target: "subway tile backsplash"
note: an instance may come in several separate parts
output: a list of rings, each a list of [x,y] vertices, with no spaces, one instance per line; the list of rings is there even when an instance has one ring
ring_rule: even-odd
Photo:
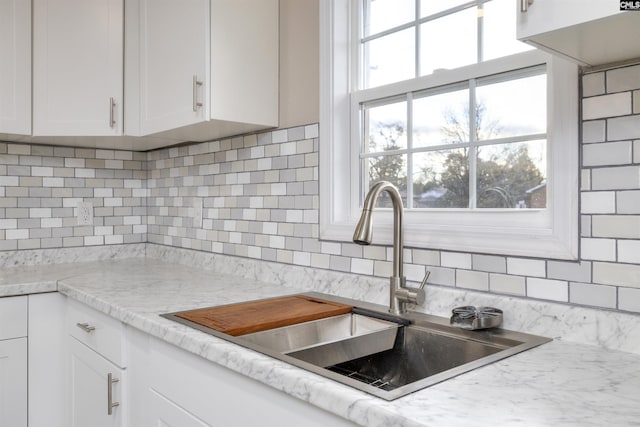
[[[87,149],[43,146],[14,143],[0,143],[0,250],[44,249],[49,248],[75,247],[146,242],[146,177],[146,154],[127,151]],[[94,220],[92,225],[79,225],[76,218],[77,205],[81,200],[93,205]]]
[[[0,249],[5,252],[24,249],[67,248],[142,242],[383,278],[391,274],[391,251],[387,247],[320,241],[318,222],[319,191],[318,180],[319,145],[318,124],[152,151],[147,153],[43,146],[0,142]],[[582,75],[583,92],[581,196],[581,251],[579,263],[410,248],[405,250],[405,273],[409,281],[419,282],[428,269],[430,285],[440,286],[640,313],[640,65]],[[78,225],[74,212],[80,201],[94,204],[94,224]]]

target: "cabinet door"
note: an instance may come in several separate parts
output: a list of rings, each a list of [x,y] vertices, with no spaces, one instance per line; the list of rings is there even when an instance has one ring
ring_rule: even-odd
[[[27,427],[27,338],[16,339],[0,341],[0,424],[13,427]]]
[[[620,11],[620,0],[535,0],[525,12],[519,10],[517,20],[517,38],[557,55],[561,56],[583,65],[592,66],[629,60],[640,56],[640,48],[638,44],[630,41],[640,39],[640,13],[632,11]]]
[[[29,388],[29,427],[68,427],[68,390],[67,386],[69,377],[68,366],[68,348],[60,343],[67,343],[67,335],[64,328],[66,297],[58,292],[28,295],[28,344],[29,348],[28,363],[29,376],[28,380]]]
[[[209,57],[209,0],[139,0],[139,51],[140,129],[142,136],[205,121],[208,117]]]
[[[517,36],[519,39],[526,38],[544,33],[569,27],[586,22],[621,13],[619,0],[535,0],[528,7],[526,11],[521,10],[518,14]]]
[[[70,375],[71,427],[117,427],[122,426],[122,408],[120,404],[123,371],[74,338],[69,337],[70,347]]]
[[[31,134],[31,2],[20,0],[0,0],[0,133],[21,134]]]
[[[123,94],[123,0],[33,0],[33,134],[38,136],[65,135],[85,136],[118,135],[122,134]]]
[[[153,389],[149,389],[148,398],[148,413],[150,420],[150,425],[168,427],[208,427],[209,425],[199,419],[157,392]]]

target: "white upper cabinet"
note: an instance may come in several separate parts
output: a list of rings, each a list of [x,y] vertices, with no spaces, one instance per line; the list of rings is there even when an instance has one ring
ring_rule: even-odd
[[[620,0],[518,0],[520,7],[517,18],[517,35],[518,39],[572,60],[582,65],[592,66],[619,62],[640,57],[640,45],[636,42],[640,37],[640,11],[620,11]]]
[[[31,131],[31,2],[22,0],[0,0],[0,133],[30,135]]]
[[[123,124],[123,0],[33,0],[33,135],[60,136],[84,136],[122,135]]]
[[[125,83],[126,99],[125,134],[134,136],[157,135],[183,141],[203,141],[278,126],[278,0],[189,0],[177,2],[168,0],[131,0],[126,3]]]
[[[131,24],[131,31],[127,31],[127,50],[132,56],[127,59],[127,71],[138,75],[140,84],[126,93],[127,116],[126,133],[133,135],[145,135],[206,121],[208,117],[208,97],[205,88],[209,87],[209,68],[207,62],[209,46],[209,0],[140,0],[127,3],[127,24]],[[134,74],[131,81],[137,79]]]

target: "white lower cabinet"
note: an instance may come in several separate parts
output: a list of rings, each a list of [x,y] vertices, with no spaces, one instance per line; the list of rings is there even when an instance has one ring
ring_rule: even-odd
[[[150,426],[177,427],[207,427],[207,424],[173,402],[152,389],[149,389],[147,395],[147,410],[151,418]]]
[[[289,426],[306,427],[341,427],[354,425],[346,420],[259,382],[140,332],[128,329],[128,338],[131,342],[131,355],[129,367],[131,387],[130,394],[134,399],[135,409],[131,410],[130,426],[152,426],[193,427],[207,426],[241,427],[250,426],[273,427]]]
[[[27,383],[28,379],[27,372],[27,297],[23,296],[0,298],[0,426],[27,427]]]
[[[29,295],[28,300],[28,326],[29,414],[29,427],[69,427],[68,416],[69,411],[68,404],[68,351],[67,344],[68,336],[64,327],[65,317],[66,297],[58,293],[48,293]]]
[[[122,411],[120,407],[121,390],[124,385],[123,379],[124,371],[100,355],[72,337],[69,337],[70,353],[70,388],[71,410],[71,427],[116,427],[123,426]]]
[[[0,341],[0,425],[15,427],[27,427],[27,338],[19,338]]]

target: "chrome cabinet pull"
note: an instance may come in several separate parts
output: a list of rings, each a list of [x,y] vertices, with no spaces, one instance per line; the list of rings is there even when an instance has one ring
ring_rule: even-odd
[[[76,326],[88,333],[95,331],[95,326],[92,326],[87,323],[77,323]]]
[[[114,97],[110,97],[109,104],[109,112],[110,110],[109,119],[109,127],[114,128],[116,124],[115,114],[115,110],[116,102]]]
[[[108,373],[107,378],[107,388],[108,386],[107,393],[107,414],[112,416],[113,412],[113,408],[120,406],[120,402],[113,402],[113,384],[120,382],[119,378],[115,378],[112,373]]]
[[[202,102],[198,102],[198,88],[203,85],[203,81],[198,81],[197,76],[198,75],[193,75],[193,112],[197,112],[198,108],[202,107],[203,106]]]
[[[534,0],[520,0],[520,9],[522,13],[526,13],[527,12],[530,5],[533,4]]]

